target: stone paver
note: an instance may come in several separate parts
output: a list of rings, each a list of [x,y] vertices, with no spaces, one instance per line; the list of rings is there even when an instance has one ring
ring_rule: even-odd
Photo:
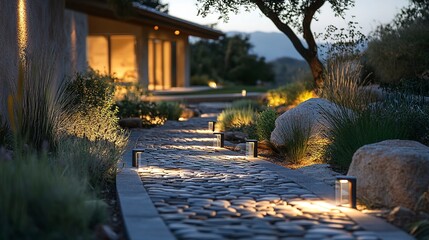
[[[342,210],[325,201],[292,178],[276,172],[255,161],[247,159],[235,152],[212,147],[213,136],[206,128],[207,118],[195,118],[185,122],[168,122],[162,127],[142,130],[132,133],[139,136],[136,146],[145,149],[139,172],[144,187],[165,224],[177,239],[308,239],[382,239],[379,235],[360,226]]]

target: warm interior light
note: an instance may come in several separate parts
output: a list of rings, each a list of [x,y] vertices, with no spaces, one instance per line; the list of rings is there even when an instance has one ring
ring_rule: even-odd
[[[340,180],[340,183],[348,183],[348,180]]]
[[[159,30],[159,26],[156,25],[152,28],[155,30]]]
[[[18,34],[18,40],[19,56],[22,60],[24,58],[25,50],[27,46],[28,35],[27,30],[27,21],[26,4],[26,0],[18,0],[18,8],[17,6],[18,14],[17,12],[18,20],[17,25],[18,31],[17,36]]]
[[[180,31],[179,30],[175,30],[174,33],[175,35],[179,35],[180,33]]]
[[[71,64],[72,72],[75,72],[77,68],[77,42],[76,27],[75,18],[74,14],[72,14],[71,27],[71,33],[70,37],[71,43]]]

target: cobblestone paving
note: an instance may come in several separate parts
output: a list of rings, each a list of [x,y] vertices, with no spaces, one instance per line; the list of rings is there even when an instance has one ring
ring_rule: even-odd
[[[312,193],[290,180],[276,174],[232,151],[218,150],[212,147],[213,135],[205,129],[208,119],[195,118],[185,122],[170,122],[159,128],[142,130],[137,146],[146,148],[139,172],[145,188],[169,228],[178,239],[253,239],[257,240],[298,239],[359,239],[363,240],[378,239],[373,232],[365,231],[338,209],[322,200]]]

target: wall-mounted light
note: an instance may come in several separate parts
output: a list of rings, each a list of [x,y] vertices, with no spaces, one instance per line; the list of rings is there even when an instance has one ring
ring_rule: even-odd
[[[143,156],[142,155],[144,151],[144,149],[133,149],[132,152],[132,167],[134,167],[139,168],[140,162],[141,161]]]
[[[175,30],[174,33],[175,35],[179,35],[180,33],[180,31],[179,30]]]
[[[159,26],[156,25],[152,28],[156,31],[159,30]]]
[[[246,158],[257,158],[258,154],[258,141],[254,139],[247,139],[246,142]]]
[[[224,147],[224,133],[222,132],[215,132],[213,133],[215,136],[215,140],[214,138],[213,146],[219,148]]]
[[[336,193],[336,204],[339,206],[354,208],[356,208],[356,177],[348,176],[337,176],[336,179],[335,187]]]
[[[215,129],[216,121],[208,121],[208,129],[209,131],[213,131],[214,133]]]

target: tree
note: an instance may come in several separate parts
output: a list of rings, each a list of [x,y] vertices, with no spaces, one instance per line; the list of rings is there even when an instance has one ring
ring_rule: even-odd
[[[244,7],[248,11],[259,8],[263,14],[271,20],[279,30],[288,37],[298,52],[306,61],[309,65],[314,79],[315,87],[320,88],[323,86],[323,79],[324,67],[318,56],[318,47],[315,40],[314,34],[311,29],[311,22],[315,19],[315,15],[326,2],[330,3],[335,15],[344,18],[344,14],[347,9],[354,6],[354,0],[263,0],[197,0],[201,4],[199,7],[199,14],[205,16],[213,11],[220,13],[222,17],[228,20],[228,14],[231,12],[237,14],[240,7]],[[302,33],[305,44],[298,37],[298,33]]]
[[[201,40],[192,44],[191,47],[191,74],[194,76],[206,76],[219,82],[225,81],[248,85],[255,85],[258,80],[266,82],[273,81],[274,75],[270,65],[265,62],[265,59],[250,53],[252,46],[249,41],[249,36],[235,35],[236,36],[226,37],[219,41],[207,40]]]

